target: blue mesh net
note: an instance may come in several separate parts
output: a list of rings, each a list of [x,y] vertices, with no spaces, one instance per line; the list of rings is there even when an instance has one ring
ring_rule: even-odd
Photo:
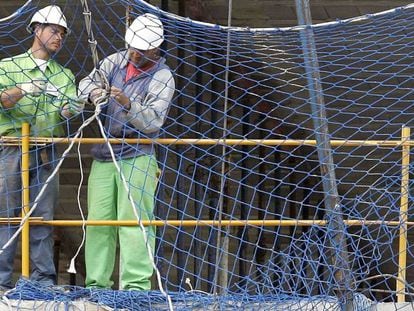
[[[156,150],[159,172],[154,219],[166,222],[156,228],[154,263],[160,279],[153,278],[151,291],[137,291],[86,289],[80,286],[48,287],[22,278],[6,296],[19,306],[25,301],[53,302],[68,305],[81,301],[119,309],[169,309],[166,296],[170,297],[174,308],[185,310],[216,308],[221,309],[259,308],[273,310],[277,307],[291,310],[320,308],[335,310],[349,303],[357,310],[368,310],[373,304],[397,301],[403,294],[405,301],[411,301],[414,270],[411,239],[401,242],[399,237],[411,234],[412,194],[410,181],[404,185],[404,169],[413,170],[402,162],[403,127],[412,128],[413,113],[413,6],[407,6],[378,14],[307,27],[260,29],[228,27],[198,22],[166,12],[143,1],[89,1],[91,21],[90,30],[84,15],[85,1],[59,1],[72,32],[55,59],[73,72],[77,83],[95,68],[91,32],[96,40],[97,55],[101,59],[125,48],[124,37],[127,21],[143,13],[154,13],[164,23],[165,42],[160,49],[174,75],[176,89],[164,123],[152,146]],[[32,41],[25,29],[33,13],[42,6],[40,1],[31,1],[8,20],[0,23],[1,56],[10,57],[27,51]],[[30,149],[30,158],[36,163],[29,172],[37,177],[40,167],[56,168],[70,159],[70,154],[54,152],[44,159],[41,150],[64,145],[56,136],[42,143],[42,132],[37,132],[33,116],[28,114],[26,121],[32,124],[32,136],[39,139]],[[64,137],[77,137],[79,126],[86,124],[84,137],[99,137],[101,132],[97,123],[89,123],[96,115],[95,105],[88,105],[80,116],[58,121],[65,131]],[[3,227],[11,236],[20,225],[10,219],[19,215],[21,204],[10,199],[21,195],[21,184],[14,184],[2,196],[7,204],[2,207]],[[13,123],[9,133],[2,133],[2,149],[12,144],[20,154],[20,145],[9,137],[19,135],[19,127]],[[138,152],[141,144],[104,131],[107,138],[117,138],[112,146],[127,146]],[[54,180],[45,181],[40,178],[31,183],[30,190],[36,194],[45,182],[50,189]],[[118,121],[103,108],[98,117],[115,127]],[[42,198],[32,197],[29,205],[42,204]],[[142,132],[132,137],[143,139],[154,138]],[[403,198],[408,198],[407,213],[401,210]],[[35,111],[38,118],[46,119],[47,111]],[[76,192],[66,194],[75,207]],[[82,186],[81,198],[85,204],[86,188],[85,182]],[[399,262],[402,250],[408,258],[404,263]],[[310,54],[315,66],[310,66],[305,61]],[[130,185],[134,182],[125,175],[125,182]],[[78,257],[78,267],[83,267],[83,259]],[[14,176],[2,174],[3,181]],[[315,79],[321,89],[313,89]],[[82,151],[90,151],[86,141]],[[46,129],[53,129],[57,124],[49,124]],[[310,50],[305,39],[312,43]],[[10,113],[3,107],[2,114]],[[20,181],[18,173],[13,180]]]

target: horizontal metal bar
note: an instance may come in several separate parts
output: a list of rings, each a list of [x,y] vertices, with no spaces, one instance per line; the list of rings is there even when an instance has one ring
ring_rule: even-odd
[[[304,140],[282,139],[190,139],[167,138],[149,139],[127,138],[123,139],[119,138],[112,138],[107,140],[112,144],[120,144],[124,143],[131,144],[148,144],[155,143],[165,145],[216,145],[255,146],[259,145],[272,146],[294,146],[309,145],[314,146],[317,144],[316,140]],[[395,146],[404,145],[414,146],[414,141],[408,140],[330,140],[330,145],[333,146],[343,147],[358,146],[372,146],[376,147],[381,146],[387,146],[391,147]],[[53,143],[58,144],[66,144],[75,141],[76,143],[91,144],[101,144],[107,141],[103,138],[44,138],[40,137],[36,138],[32,137],[30,141],[33,145],[41,144],[41,145]],[[4,136],[0,138],[0,144],[17,145],[21,144],[19,137],[6,137]]]
[[[226,226],[231,226],[235,227],[240,226],[278,226],[282,227],[295,226],[314,226],[312,225],[324,226],[327,224],[327,220],[224,220],[220,221],[216,220],[144,220],[140,223],[145,226],[172,226],[176,227],[183,226],[187,227],[204,226],[213,226],[217,227]],[[71,226],[136,226],[140,224],[137,220],[62,220],[44,220],[40,217],[32,217],[28,220],[31,225]],[[378,225],[395,226],[400,226],[402,222],[398,221],[366,220],[343,220],[344,224],[348,226]],[[0,224],[19,224],[22,219],[20,218],[0,218]],[[408,226],[414,226],[414,222],[404,222]]]

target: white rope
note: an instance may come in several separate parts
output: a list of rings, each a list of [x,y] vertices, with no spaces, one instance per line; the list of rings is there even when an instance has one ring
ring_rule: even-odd
[[[146,233],[145,228],[140,220],[135,204],[130,194],[126,180],[122,173],[118,164],[107,136],[105,134],[103,125],[99,117],[101,111],[101,107],[108,101],[110,86],[106,76],[98,69],[99,62],[97,52],[97,42],[94,38],[91,22],[92,22],[92,16],[88,6],[87,0],[81,0],[84,11],[85,23],[88,35],[88,43],[89,41],[94,65],[101,82],[103,83],[102,88],[106,90],[106,93],[101,95],[101,97],[96,99],[96,103],[97,103],[94,116],[98,122],[102,136],[105,140],[111,154],[112,160],[121,177],[121,179],[125,188],[128,193],[128,197],[132,206],[134,214],[138,222],[143,233],[149,256],[152,262],[153,267],[156,272],[158,285],[161,292],[167,299],[170,310],[173,310],[171,298],[166,292],[163,287],[160,273],[155,263],[151,248],[148,242],[148,238]]]
[[[120,175],[123,185],[128,194],[128,198],[130,202],[135,216],[137,220],[138,224],[142,231],[147,249],[147,251],[152,263],[152,265],[156,273],[159,288],[161,293],[166,297],[170,311],[173,311],[173,307],[171,298],[168,294],[164,289],[162,284],[161,275],[155,263],[155,261],[150,244],[148,242],[148,237],[146,232],[145,227],[142,223],[138,214],[136,205],[131,195],[126,179],[119,166],[112,147],[106,134],[105,133],[103,125],[98,115],[97,119],[101,134],[105,141],[109,149],[113,163],[117,170]],[[100,109],[101,105],[97,105],[97,110]]]
[[[85,25],[88,37],[88,41],[94,66],[96,68],[98,68],[99,59],[97,51],[97,42],[94,37],[94,34],[92,28],[92,15],[90,10],[89,9],[87,0],[81,0],[81,2],[83,6],[83,13],[85,21]]]
[[[182,17],[172,13],[163,11],[154,5],[150,4],[144,0],[134,0],[149,9],[157,12],[172,19],[191,23],[196,25],[214,28],[223,30],[230,29],[233,31],[247,31],[252,32],[275,31],[293,31],[302,30],[308,26],[277,27],[260,28],[242,27],[233,27],[225,26],[204,22],[192,20],[187,17]],[[403,11],[407,10],[414,9],[414,3],[403,6],[376,13],[363,15],[342,20],[338,20],[316,24],[311,25],[312,28],[319,27],[338,25],[345,23],[350,23],[364,21],[373,18],[395,13],[398,11]]]
[[[85,121],[78,129],[67,149],[63,152],[62,156],[54,170],[43,185],[40,191],[34,201],[34,204],[21,220],[20,226],[4,246],[0,250],[0,254],[2,254],[6,248],[10,246],[20,234],[25,224],[38,206],[39,200],[44,193],[46,188],[51,180],[56,176],[64,160],[74,145],[77,138],[82,135],[83,129],[91,123],[95,118],[98,122],[102,136],[104,137],[110,151],[113,162],[121,177],[121,179],[125,188],[128,192],[128,196],[135,216],[143,234],[149,256],[152,262],[152,265],[156,273],[158,284],[160,291],[166,298],[168,302],[169,310],[173,311],[173,307],[171,298],[164,289],[162,284],[161,275],[155,263],[155,261],[151,247],[148,242],[148,237],[145,228],[140,219],[134,202],[129,191],[127,182],[117,162],[112,148],[106,135],[105,135],[103,126],[99,116],[102,106],[107,102],[108,94],[103,94],[98,100],[94,114]],[[97,67],[96,41],[90,39],[94,37],[90,25],[91,19],[90,21],[91,14],[87,6],[87,1],[82,1],[85,10],[84,14],[87,21],[89,19],[87,27],[90,45],[94,63]],[[85,221],[80,202],[80,188],[82,184],[83,176],[83,172],[81,167],[82,180],[78,188],[78,205],[83,221],[82,227],[84,234],[81,244],[71,261],[71,265],[68,270],[70,273],[76,273],[74,265],[75,258],[77,257],[84,243],[85,237]],[[97,70],[105,89],[108,90],[109,84],[105,76],[98,70]],[[26,5],[30,2],[29,0]]]
[[[75,254],[72,258],[70,262],[69,268],[67,270],[68,273],[76,274],[76,272],[75,261],[81,250],[85,242],[86,236],[86,220],[84,216],[80,199],[81,191],[82,186],[84,178],[82,160],[80,149],[81,144],[79,141],[77,152],[80,172],[80,176],[81,176],[77,191],[77,201],[78,207],[82,220],[82,239],[80,244]],[[83,134],[81,131],[80,138],[82,138]]]
[[[8,310],[13,311],[11,310],[15,310],[14,307],[10,301],[7,296],[8,293],[12,291],[12,289],[8,290],[7,290],[2,294],[1,299],[6,305],[7,303]]]
[[[10,15],[6,17],[0,19],[0,23],[6,21],[7,21],[12,18],[16,16],[21,13],[26,6],[32,2],[32,0],[28,0],[28,1],[13,13]]]
[[[92,28],[92,15],[90,9],[89,9],[87,0],[81,0],[83,8],[83,13],[85,20],[85,25],[87,32],[89,45],[94,66],[102,84],[102,88],[108,91],[110,87],[106,77],[98,68],[99,61],[97,51],[97,42],[94,37],[94,34]],[[71,273],[76,274],[75,261],[81,250],[85,242],[86,236],[86,220],[84,216],[80,200],[80,194],[84,176],[81,158],[80,147],[80,142],[78,145],[78,156],[81,178],[77,191],[77,201],[78,207],[82,220],[82,239],[80,244],[75,254],[72,258],[67,272]],[[105,104],[107,102],[108,96],[107,94],[102,94],[101,97],[97,98],[97,103]],[[95,116],[100,113],[100,109],[95,109]],[[80,135],[82,136],[82,132]]]
[[[20,223],[20,226],[4,246],[0,250],[1,255],[7,247],[9,247],[22,231],[24,225],[38,206],[39,199],[43,194],[50,181],[54,178],[67,155],[74,145],[76,140],[81,134],[84,128],[90,124],[95,119],[97,119],[100,129],[102,135],[105,139],[110,151],[113,162],[119,173],[120,173],[121,179],[125,188],[129,194],[128,196],[133,209],[134,214],[143,233],[148,253],[157,276],[158,285],[161,292],[167,299],[169,305],[169,309],[172,311],[173,309],[171,297],[167,294],[163,287],[160,272],[156,266],[151,247],[148,242],[148,237],[146,233],[145,228],[139,218],[135,204],[130,194],[126,180],[117,162],[111,146],[107,137],[104,132],[103,126],[99,117],[98,116],[101,111],[101,106],[106,103],[104,101],[96,106],[95,113],[82,124],[77,131],[73,139],[68,147],[64,152],[55,169],[43,185],[39,193],[35,199],[35,202],[28,212],[22,219]],[[106,99],[106,94],[102,96]]]
[[[36,197],[33,205],[30,209],[25,215],[20,222],[20,226],[5,245],[0,249],[0,254],[2,254],[7,247],[9,247],[18,236],[22,230],[24,225],[37,207],[39,200],[45,191],[46,188],[50,182],[55,176],[60,168],[63,162],[75,143],[76,140],[79,136],[83,129],[91,123],[97,116],[97,112],[95,110],[95,114],[89,118],[80,126],[75,135],[74,138],[69,145],[67,149],[63,152],[62,156],[57,165],[52,173],[47,179],[43,185],[40,191]]]

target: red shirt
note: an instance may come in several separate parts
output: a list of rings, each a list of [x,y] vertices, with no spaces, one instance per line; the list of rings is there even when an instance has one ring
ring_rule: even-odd
[[[155,64],[154,63],[150,63],[147,65],[141,68],[138,68],[133,64],[129,62],[128,61],[125,81],[126,82],[132,78],[138,77],[138,76],[152,68]]]

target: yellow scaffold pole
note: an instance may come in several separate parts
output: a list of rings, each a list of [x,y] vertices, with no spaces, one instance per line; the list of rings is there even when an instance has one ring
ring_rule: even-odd
[[[142,220],[141,223],[144,226],[151,226],[164,227],[168,226],[175,227],[200,227],[211,226],[215,227],[222,226],[236,227],[245,226],[262,226],[293,227],[301,226],[305,227],[314,226],[326,226],[328,221],[324,220],[244,220],[221,220],[223,221],[205,219],[193,220],[174,220],[169,219],[165,220]],[[31,225],[42,225],[70,227],[79,226],[136,226],[140,223],[136,220],[43,220],[42,217],[30,217],[28,221]],[[402,223],[399,221],[373,220],[355,219],[342,220],[346,226],[382,226],[399,227]],[[18,224],[21,222],[21,218],[0,218],[0,224]],[[408,221],[404,223],[407,226],[414,227],[414,221]]]
[[[28,123],[23,123],[22,128],[22,190],[22,218],[29,212],[29,161],[30,128]],[[30,273],[29,270],[29,222],[24,222],[22,230],[22,276],[28,278]]]
[[[409,181],[409,174],[410,152],[410,145],[404,142],[410,141],[410,129],[404,126],[402,129],[402,173],[401,171],[402,178],[401,182],[400,219],[401,224],[400,228],[399,243],[399,266],[397,284],[396,289],[397,295],[397,299],[398,303],[405,302],[405,285],[406,275],[407,253],[407,223],[408,203]]]
[[[144,138],[109,138],[108,142],[112,144],[150,144],[154,143],[164,145],[194,145],[203,146],[210,145],[243,146],[304,146],[302,145],[314,146],[317,144],[316,140],[272,139],[209,139],[187,138],[156,138],[152,139]],[[381,147],[379,146],[388,147],[398,146],[403,143],[412,146],[414,145],[414,141],[388,140],[330,140],[330,145],[337,147],[358,147],[362,146]],[[86,144],[102,144],[108,141],[103,138],[75,138],[67,137],[63,138],[59,137],[33,137],[29,140],[37,145],[53,143],[56,144],[67,144],[72,142]],[[20,145],[20,137],[8,136],[1,136],[0,143],[7,145]]]

